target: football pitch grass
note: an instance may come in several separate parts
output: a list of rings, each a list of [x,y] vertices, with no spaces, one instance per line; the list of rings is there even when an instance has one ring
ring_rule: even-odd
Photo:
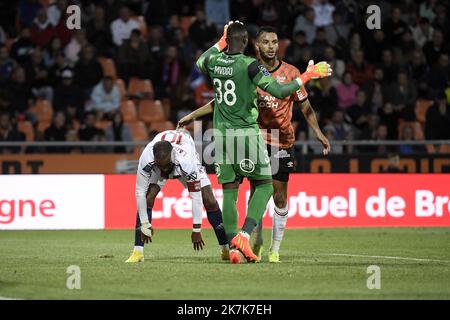
[[[105,231],[0,231],[0,297],[24,299],[257,299],[450,299],[450,228],[379,228],[375,229],[311,229],[287,230],[281,250],[281,264],[270,264],[267,260],[267,249],[270,242],[270,230],[264,230],[266,244],[262,262],[258,264],[231,265],[221,260],[212,229],[203,231],[206,247],[203,252],[194,252],[190,244],[190,230],[156,230],[154,242],[146,247],[145,262],[136,264],[124,264],[132,249],[133,232],[129,230]],[[67,268],[71,265],[78,265],[81,271],[81,290],[70,290],[66,288]],[[367,280],[371,275],[366,270],[371,264],[380,267],[381,289],[367,289]]]

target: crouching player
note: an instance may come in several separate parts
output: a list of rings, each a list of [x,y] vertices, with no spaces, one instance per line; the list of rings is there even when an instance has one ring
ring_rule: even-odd
[[[222,259],[228,260],[228,243],[222,222],[222,213],[213,194],[211,184],[204,168],[201,164],[192,138],[186,130],[169,130],[160,133],[146,146],[140,157],[137,173],[136,186],[136,199],[138,211],[135,229],[135,244],[133,252],[126,262],[131,263],[144,261],[144,255],[143,251],[144,243],[152,242],[153,228],[151,224],[152,209],[156,196],[163,187],[168,179],[177,179],[187,188],[192,199],[193,226],[191,238],[194,250],[202,250],[204,244],[201,233],[202,215],[202,201],[207,213],[207,218],[213,228],[222,251]]]

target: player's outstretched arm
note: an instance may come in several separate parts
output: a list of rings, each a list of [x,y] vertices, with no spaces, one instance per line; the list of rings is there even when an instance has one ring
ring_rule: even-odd
[[[180,119],[177,125],[177,129],[182,128],[187,125],[193,121],[197,119],[213,112],[214,108],[214,99],[209,102],[203,106],[195,110],[189,114]]]
[[[147,210],[147,201],[146,197],[148,188],[150,184],[149,178],[138,171],[136,181],[136,187],[135,194],[136,200],[139,216],[141,223],[141,233],[142,239],[144,243],[152,242],[153,229],[148,219]]]
[[[194,250],[203,250],[203,246],[206,246],[202,238],[201,232],[202,216],[202,211],[203,207],[201,191],[200,184],[200,180],[188,180],[187,185],[190,196],[192,200],[193,230],[192,228],[191,239]],[[198,177],[198,172],[194,172],[188,176],[194,176]]]
[[[317,138],[321,143],[323,147],[323,153],[324,155],[328,155],[330,151],[331,148],[329,140],[327,138],[322,132],[318,123],[316,115],[308,99],[307,99],[301,103],[301,110],[305,118],[309,125],[314,131],[316,135]]]

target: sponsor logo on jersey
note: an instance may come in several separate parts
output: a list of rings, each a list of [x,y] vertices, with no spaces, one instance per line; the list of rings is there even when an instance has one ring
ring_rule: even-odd
[[[287,163],[287,167],[291,168],[292,166],[293,168],[293,162],[291,161]]]
[[[274,156],[274,158],[286,158],[290,157],[290,154],[285,150],[279,150]]]
[[[245,172],[248,173],[252,173],[255,169],[255,165],[253,161],[247,158],[240,160],[240,169]]]
[[[270,76],[270,74],[268,70],[262,65],[259,65],[258,67],[265,77],[266,76]]]
[[[235,62],[235,60],[233,59],[225,59],[220,57],[220,58],[217,59],[218,62],[220,62],[228,64]]]
[[[277,75],[276,78],[277,82],[282,83],[286,81],[286,77],[285,76],[281,76]]]
[[[219,164],[216,163],[214,164],[215,168],[215,172],[217,177],[219,177],[221,173],[221,172]]]

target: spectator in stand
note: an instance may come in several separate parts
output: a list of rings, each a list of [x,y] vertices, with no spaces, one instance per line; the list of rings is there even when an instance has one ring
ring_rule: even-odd
[[[406,71],[399,71],[397,78],[397,82],[391,85],[386,96],[386,100],[392,103],[395,110],[399,110],[402,114],[402,118],[409,120],[415,120],[414,110],[414,106],[417,98],[417,90],[415,85],[408,77]]]
[[[429,19],[430,22],[433,22],[435,18],[436,14],[435,13],[435,8],[438,1],[436,0],[426,0],[421,3],[419,7],[419,15],[421,18],[425,18]]]
[[[89,111],[94,111],[96,114],[98,120],[112,120],[114,113],[119,110],[120,106],[120,93],[118,87],[114,83],[113,78],[109,76],[105,76],[102,81],[95,86],[91,94],[91,101],[87,109]]]
[[[37,13],[37,17],[35,18],[31,27],[31,41],[42,49],[46,47],[51,40],[56,34],[55,28],[51,23],[47,16],[46,10],[42,7]]]
[[[289,63],[294,65],[298,65],[299,60],[300,62],[302,52],[307,48],[309,48],[309,44],[307,43],[306,38],[305,32],[300,30],[295,33],[294,38],[286,49],[285,55],[285,59],[284,60]]]
[[[336,46],[342,50],[346,48],[347,44],[347,40],[349,36],[350,31],[350,27],[343,19],[342,14],[338,11],[333,11],[333,22],[329,25],[325,27],[326,32],[328,41],[332,46]]]
[[[163,30],[161,26],[154,26],[150,31],[150,35],[148,40],[148,44],[151,54],[152,60],[154,61],[158,61],[163,55],[168,45],[163,35]]]
[[[383,24],[383,29],[388,30],[387,39],[390,46],[394,46],[400,42],[402,34],[408,29],[408,25],[401,19],[401,11],[399,7],[393,7],[392,9],[390,18]]]
[[[343,110],[347,108],[356,103],[356,93],[360,87],[354,83],[352,77],[351,73],[347,71],[343,76],[343,82],[336,87],[336,91],[338,100],[338,107]]]
[[[423,145],[414,145],[406,143],[402,143],[404,144],[399,145],[399,153],[402,154],[407,154],[422,153],[426,152],[426,150]],[[404,124],[400,136],[400,140],[405,141],[414,141],[416,140],[415,136],[415,132],[413,126],[409,124]]]
[[[307,88],[308,93],[308,97],[310,101],[313,106],[320,106],[320,110],[322,119],[326,120],[331,118],[338,105],[338,100],[336,90],[332,84],[331,79],[327,77],[318,80],[318,85],[311,87]]]
[[[332,75],[329,77],[331,81],[331,84],[336,87],[336,86],[342,82],[342,78],[345,71],[345,64],[343,60],[336,58],[336,54],[334,48],[330,46],[329,46],[325,48],[324,55],[325,55],[324,60],[331,65],[331,67],[333,71]]]
[[[194,91],[195,95],[196,107],[200,107],[210,102],[215,96],[214,88],[211,80],[208,76],[201,84],[196,87]]]
[[[68,4],[67,0],[57,0],[57,1],[50,5],[47,9],[47,15],[50,22],[53,26],[57,26],[60,22],[61,18],[65,16],[68,5]]]
[[[164,97],[170,96],[171,93],[176,87],[180,82],[181,77],[183,72],[185,71],[181,61],[178,56],[178,52],[175,46],[171,46],[167,48],[167,49],[164,57],[160,60],[157,66],[157,71],[156,73],[158,81],[156,84],[158,88],[157,89],[157,96]]]
[[[438,93],[445,90],[450,82],[450,74],[449,53],[441,53],[438,60],[438,64],[432,68],[428,75],[428,83],[433,93],[437,94]]]
[[[33,51],[34,45],[30,39],[31,35],[30,28],[26,27],[21,30],[19,38],[13,43],[10,52],[11,57],[19,64],[24,65],[29,61],[31,52]]]
[[[382,54],[382,61],[381,66],[383,70],[384,78],[385,82],[389,84],[393,82],[397,79],[398,69],[399,69],[397,63],[394,62],[393,55],[392,51],[389,49],[385,49]]]
[[[86,35],[89,43],[95,48],[99,55],[112,56],[113,52],[114,45],[112,39],[111,31],[105,19],[105,9],[97,5],[94,12],[94,18],[87,24],[86,29]]]
[[[51,68],[49,68],[49,82],[54,89],[56,90],[57,86],[61,83],[63,70],[70,69],[70,68],[65,58],[63,51],[59,51],[61,52],[56,53],[55,60],[55,62]]]
[[[7,80],[8,80],[12,73],[16,65],[16,63],[9,55],[8,49],[4,44],[0,44],[0,85],[3,86]]]
[[[7,113],[0,113],[0,142],[8,142],[25,141],[25,135],[17,130],[15,125],[13,126],[10,115]],[[20,147],[8,147],[0,147],[0,154],[19,153],[21,149]]]
[[[115,112],[112,117],[112,123],[106,128],[105,133],[106,141],[132,141],[133,139],[131,131],[127,124],[124,123],[123,118],[121,112]],[[109,149],[109,152],[118,153],[131,153],[133,150],[133,146],[117,146]]]
[[[74,68],[74,83],[80,88],[84,91],[86,100],[89,97],[92,90],[95,85],[101,80],[103,76],[103,72],[102,68],[100,64],[97,60],[95,52],[95,48],[91,45],[87,45],[82,48],[80,58],[76,64]]]
[[[415,27],[411,28],[416,46],[422,48],[427,42],[432,40],[432,36],[434,31],[434,29],[430,24],[429,19],[425,18],[421,18],[419,22]]]
[[[383,105],[386,95],[388,91],[389,87],[384,81],[384,73],[382,68],[376,67],[374,70],[374,78],[370,81],[366,82],[363,88],[366,94],[370,109],[373,112],[377,112]]]
[[[367,55],[367,60],[372,64],[377,64],[381,62],[382,56],[383,51],[390,48],[386,39],[385,32],[382,30],[375,30],[373,34],[373,37],[366,42],[368,42],[365,47]]]
[[[31,55],[31,59],[26,68],[26,74],[27,80],[30,84],[32,88],[33,93],[35,97],[43,98],[51,103],[53,102],[53,89],[50,85],[47,69],[43,61],[42,52],[39,48],[36,48]]]
[[[70,69],[65,69],[61,75],[61,82],[55,91],[53,107],[55,111],[60,110],[66,112],[68,107],[68,106],[72,106],[81,112],[83,111],[84,102],[83,93],[79,87],[74,84],[73,79],[73,71]]]
[[[330,123],[324,127],[324,131],[327,137],[332,140],[352,140],[352,127],[344,122],[344,113],[339,110],[334,112]],[[333,149],[333,153],[343,153],[343,146],[336,146]]]
[[[280,9],[278,3],[272,0],[264,0],[262,5],[259,8],[259,14],[258,12],[259,20],[258,25],[271,26],[277,29],[278,29],[281,22],[280,15]]]
[[[184,36],[183,31],[183,30],[179,28],[174,31],[174,36],[171,45],[175,46],[180,54],[184,64],[187,65],[194,65],[196,60],[194,57],[196,50],[196,48],[194,44],[189,38]]]
[[[404,66],[407,62],[411,61],[413,53],[416,47],[412,34],[411,30],[407,29],[402,35],[401,40],[394,49],[395,57],[396,55],[396,60],[400,65]]]
[[[325,50],[329,45],[328,41],[327,41],[325,29],[323,27],[319,27],[316,32],[316,36],[311,45],[312,47],[313,55],[316,60],[320,61],[324,59]]]
[[[177,29],[180,29],[180,19],[178,15],[179,14],[173,14],[169,17],[168,24],[165,26],[164,31],[164,35],[166,40],[170,43],[172,43],[174,38],[175,32]]]
[[[425,81],[427,76],[429,72],[429,66],[427,65],[425,57],[422,50],[418,48],[418,49],[414,50],[413,54],[412,55],[411,60],[406,66],[406,68],[408,72],[409,77],[417,83],[419,83]]]
[[[394,109],[393,105],[389,102],[386,102],[383,106],[383,108],[378,109],[378,114],[381,120],[380,122],[385,125],[386,125],[387,129],[387,139],[392,140],[396,140],[398,136],[398,127],[400,115],[400,113]]]
[[[152,64],[150,52],[147,43],[144,42],[142,38],[141,33],[138,29],[132,31],[130,39],[123,42],[119,49],[117,61],[118,63],[119,74],[121,78],[128,82],[131,77],[150,78],[152,71]]]
[[[129,39],[131,35],[132,30],[139,29],[139,25],[137,21],[131,18],[130,11],[128,7],[122,6],[119,12],[119,17],[111,23],[111,32],[114,44],[118,47],[122,45],[124,40]]]
[[[351,62],[347,65],[347,70],[352,76],[353,81],[359,86],[361,86],[365,83],[373,78],[373,66],[364,61],[364,52],[361,50],[357,50],[352,54],[352,58]]]
[[[425,135],[426,139],[431,140],[446,140],[450,139],[450,107],[446,99],[446,96],[444,92],[441,92],[437,98],[432,106],[427,110],[426,114],[425,131]]]
[[[21,0],[19,4],[19,20],[22,26],[29,27],[30,27],[37,14],[37,13],[42,7],[42,6],[39,0]]]
[[[367,101],[366,95],[363,90],[358,90],[357,95],[356,103],[345,110],[346,115],[352,125],[360,132],[364,130],[367,125],[368,121],[368,116],[371,111]]]
[[[68,127],[65,114],[61,111],[59,111],[54,114],[51,126],[45,130],[44,135],[44,139],[47,141],[66,141],[66,136],[68,131]],[[59,146],[57,147],[47,147],[47,153],[66,153],[66,147]]]
[[[66,141],[69,142],[75,142],[79,141],[78,132],[76,129],[69,129],[66,134]],[[66,148],[66,152],[69,153],[74,154],[78,154],[82,152],[81,147],[69,146],[67,147]]]
[[[314,22],[317,27],[325,27],[331,25],[333,21],[332,16],[333,18],[333,12],[335,11],[335,7],[334,5],[329,3],[329,0],[314,0],[312,4],[312,8],[314,9],[315,14],[315,18]]]
[[[450,30],[450,22],[448,18],[448,10],[447,12],[448,8],[449,10],[448,3],[446,7],[442,2],[437,6],[436,11],[436,17],[434,21],[433,22],[433,28],[438,29],[442,31],[446,31]],[[444,35],[445,37],[445,41],[447,44],[450,39],[450,38],[447,31]]]
[[[303,31],[305,34],[307,43],[311,44],[314,39],[316,35],[316,31],[317,27],[314,22],[315,20],[315,14],[314,9],[310,8],[307,8],[304,13],[296,18],[294,29],[294,33],[298,32],[299,31]]]
[[[98,141],[104,138],[104,131],[95,127],[97,119],[95,113],[91,112],[85,113],[85,119],[79,131],[79,141]],[[95,153],[100,149],[97,147],[83,147],[83,153]]]
[[[215,25],[207,20],[204,12],[201,8],[195,12],[196,19],[189,28],[189,36],[196,45],[196,46],[205,50],[212,46],[218,35]]]
[[[12,110],[13,114],[23,120],[27,120],[33,123],[37,122],[36,121],[36,116],[29,111],[30,106],[34,105],[35,98],[32,92],[29,82],[27,82],[25,71],[21,66],[17,66],[13,71],[10,80],[6,84],[4,89],[2,93],[1,101],[4,108]]]
[[[62,52],[63,52],[61,39],[57,37],[54,37],[49,43],[46,48],[43,52],[43,60],[46,68],[49,69],[53,67],[56,62],[56,56]]]
[[[82,48],[88,44],[85,33],[83,30],[76,30],[74,35],[69,43],[65,48],[65,55],[67,60],[71,67],[74,67],[77,62],[79,59],[79,54]]]
[[[440,54],[444,53],[448,53],[448,46],[444,41],[444,36],[442,31],[440,30],[434,30],[432,38],[432,41],[430,41],[426,42],[423,48],[423,51],[426,57],[428,65],[434,66],[437,62],[440,55]]]

